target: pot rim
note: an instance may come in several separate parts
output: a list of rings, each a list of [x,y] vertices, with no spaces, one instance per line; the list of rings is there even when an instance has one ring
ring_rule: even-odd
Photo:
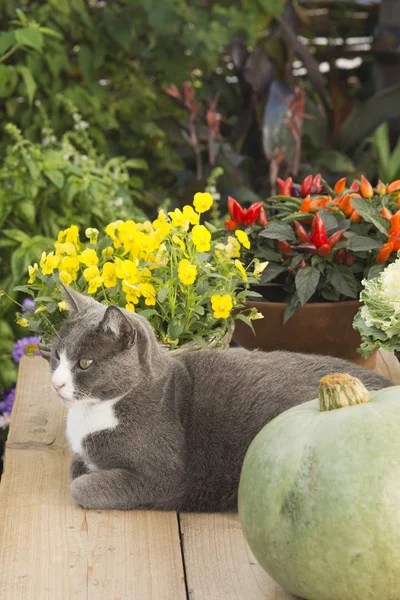
[[[361,305],[359,300],[354,299],[351,300],[319,302],[315,303],[311,302],[306,303],[304,306],[300,306],[298,310],[303,310],[307,309],[310,310],[313,306],[320,309],[326,307],[331,307],[335,306],[342,307],[350,306]],[[273,306],[280,308],[286,307],[289,304],[286,302],[273,302],[265,300],[257,299],[248,299],[247,302],[249,304],[253,304]]]

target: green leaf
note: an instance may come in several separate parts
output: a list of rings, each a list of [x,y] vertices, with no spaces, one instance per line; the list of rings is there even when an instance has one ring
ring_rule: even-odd
[[[139,314],[139,312],[137,313],[147,319],[150,317],[158,314],[157,310],[153,309],[143,309],[145,310],[141,310]]]
[[[48,178],[58,189],[62,189],[64,184],[65,179],[63,173],[60,171],[56,169],[46,169],[45,168],[44,173]]]
[[[356,235],[349,237],[346,243],[347,248],[354,251],[365,251],[372,250],[380,248],[382,244],[378,241],[372,238]]]
[[[240,313],[239,313],[235,315],[235,320],[239,320],[238,319],[245,323],[248,327],[249,326],[252,331],[254,335],[256,335],[255,332],[253,324],[244,314]]]
[[[339,227],[339,223],[337,218],[331,213],[327,210],[321,208],[318,212],[324,224],[327,231],[334,230],[332,229],[336,229]]]
[[[147,170],[148,166],[147,162],[143,159],[139,158],[132,158],[124,162],[124,167],[129,167],[134,169]]]
[[[36,212],[35,205],[34,201],[30,199],[25,200],[21,201],[17,204],[16,211],[24,221],[30,225],[34,225],[35,223]]]
[[[10,96],[14,91],[18,83],[18,78],[16,70],[13,66],[9,66],[0,64],[0,98],[6,98]]]
[[[330,281],[333,287],[341,294],[347,297],[354,298],[358,298],[357,286],[357,282],[350,268],[343,265],[334,265],[333,269],[330,276]]]
[[[393,119],[397,119],[400,115],[400,84],[398,84],[387,88],[371,97],[367,100],[357,106],[341,126],[334,138],[334,145],[341,148],[342,150],[347,151],[353,148],[372,133],[381,123]]]
[[[178,339],[182,332],[184,328],[185,323],[185,319],[186,318],[183,317],[179,318],[174,318],[171,322],[168,327],[168,333],[169,337],[173,340]]]
[[[63,36],[58,32],[55,30],[51,28],[45,27],[40,27],[40,32],[50,37],[57,38],[55,39],[63,40]]]
[[[40,51],[42,48],[43,41],[43,37],[39,29],[35,27],[27,27],[15,30],[15,37],[18,43],[23,45],[28,46]]]
[[[296,239],[295,234],[293,228],[289,225],[285,223],[274,221],[268,223],[264,229],[259,233],[259,236],[270,239],[276,239],[282,241],[295,241]]]
[[[321,165],[325,167],[330,171],[334,173],[339,173],[343,174],[352,173],[356,170],[353,161],[346,155],[340,152],[332,150],[327,151],[323,151],[318,153],[318,165]]]
[[[34,79],[31,71],[27,67],[21,66],[17,66],[17,70],[21,75],[24,81],[30,105],[32,103],[37,87],[37,85]]]
[[[204,307],[200,305],[197,305],[193,310],[193,312],[201,316],[203,316],[205,313]]]
[[[295,314],[300,306],[300,301],[297,295],[297,293],[294,293],[291,297],[285,310],[284,315],[284,324]]]
[[[14,240],[21,243],[28,241],[30,238],[26,233],[18,229],[15,229],[12,228],[8,229],[4,229],[2,230],[2,234],[3,234],[9,238],[10,240]]]
[[[368,222],[373,224],[380,232],[388,236],[388,230],[390,227],[390,222],[382,216],[374,206],[369,202],[365,199],[359,198],[351,198],[351,203],[354,208],[360,216]]]
[[[281,265],[273,263],[269,263],[264,270],[261,275],[260,282],[259,282],[261,285],[269,282],[276,278],[281,273],[286,271],[286,268]]]
[[[13,31],[4,31],[0,33],[0,55],[4,54],[15,42],[15,36]]]
[[[367,279],[372,279],[379,276],[381,272],[385,269],[386,265],[384,264],[375,264],[371,266],[369,270],[368,269]]]
[[[157,295],[157,298],[158,302],[163,303],[166,298],[168,294],[169,288],[166,286],[160,290]]]
[[[32,179],[36,180],[40,177],[41,171],[39,167],[36,162],[29,153],[27,151],[23,153],[23,159],[27,167],[32,178]]]
[[[298,296],[301,306],[304,306],[313,295],[317,288],[320,278],[320,271],[312,267],[305,267],[298,270],[295,279],[295,283]]]

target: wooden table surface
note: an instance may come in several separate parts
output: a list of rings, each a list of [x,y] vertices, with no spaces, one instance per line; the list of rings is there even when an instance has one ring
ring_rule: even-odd
[[[193,600],[293,600],[294,596],[281,589],[258,565],[243,537],[237,516],[225,514],[176,514],[172,512],[130,511],[88,511],[78,506],[69,496],[69,454],[64,436],[65,411],[50,389],[47,362],[40,358],[23,358],[20,365],[16,397],[6,449],[5,466],[0,488],[0,600],[179,600],[189,598]],[[400,367],[392,355],[380,353],[376,369],[400,384]]]

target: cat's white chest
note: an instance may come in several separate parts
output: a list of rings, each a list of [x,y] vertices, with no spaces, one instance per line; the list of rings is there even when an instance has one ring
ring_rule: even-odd
[[[86,437],[104,430],[115,429],[119,423],[114,411],[114,405],[121,398],[117,398],[89,406],[87,405],[83,406],[77,403],[69,409],[67,417],[66,434],[71,450],[73,453],[84,457],[83,441]]]

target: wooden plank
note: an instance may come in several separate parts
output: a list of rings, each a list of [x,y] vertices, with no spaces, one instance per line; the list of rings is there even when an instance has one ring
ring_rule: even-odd
[[[11,425],[11,445],[7,445],[4,472],[0,487],[0,599],[5,600],[24,600],[29,599],[150,600],[185,599],[186,595],[177,518],[175,513],[106,511],[84,511],[69,496],[69,455],[67,449],[60,447],[64,432],[57,427],[63,427],[57,401],[42,395],[42,383],[48,376],[48,367],[45,361],[36,359],[22,361],[15,407]]]
[[[189,598],[193,600],[246,600],[292,600],[296,597],[285,591],[272,579],[265,572],[259,565],[250,550],[244,538],[237,515],[223,514],[181,514],[180,519]]]
[[[7,442],[7,448],[19,448],[51,446],[55,448],[66,448],[64,433],[64,426],[66,414],[64,407],[51,389],[48,363],[41,357],[30,358],[22,357],[20,364],[16,392],[17,400],[14,405],[11,418],[10,430]]]

